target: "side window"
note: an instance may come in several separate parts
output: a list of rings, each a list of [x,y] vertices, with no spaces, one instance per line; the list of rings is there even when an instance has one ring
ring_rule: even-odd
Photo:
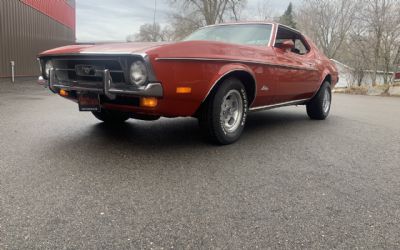
[[[292,30],[289,28],[283,26],[279,26],[278,29],[275,43],[274,47],[280,47],[281,44],[286,40],[291,40],[294,42],[295,46],[292,50],[291,52],[296,54],[303,55],[307,54],[310,50],[310,49],[304,38],[301,34],[296,31]]]
[[[294,50],[296,51],[291,51],[298,54],[303,55],[307,54],[309,51],[309,50],[306,45],[303,41],[302,39],[296,39],[295,42],[295,48]]]

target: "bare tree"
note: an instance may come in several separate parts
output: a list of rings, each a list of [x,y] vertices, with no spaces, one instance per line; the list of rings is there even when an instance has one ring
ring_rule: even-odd
[[[290,1],[290,3],[283,15],[279,18],[279,22],[282,24],[286,25],[292,28],[296,29],[296,23],[294,19],[293,5]]]
[[[158,24],[151,24],[147,23],[149,24],[144,24],[140,26],[140,32],[133,36],[134,40],[134,41],[147,42],[154,42],[161,41],[161,26]],[[132,39],[132,36],[130,36],[130,39]]]
[[[360,21],[357,16],[353,24],[350,28],[349,32],[342,45],[336,55],[336,59],[340,60],[354,69],[352,72],[353,78],[357,86],[361,86],[366,75],[366,71],[371,69],[373,64],[373,51],[369,37],[366,34],[367,28]],[[362,11],[361,9],[359,15],[362,15]]]
[[[156,23],[152,24],[148,23],[144,24],[140,27],[140,31],[136,34],[127,36],[127,41],[130,42],[134,41],[139,42],[153,42],[170,41],[174,39],[173,33],[170,27],[168,26],[167,26],[162,29],[160,25],[161,24]]]
[[[176,36],[178,39],[186,36],[198,28],[206,25],[210,25],[223,22],[228,19],[233,20],[239,20],[240,18],[241,12],[246,5],[247,0],[169,0],[176,10],[171,15],[171,25],[175,30]]]
[[[338,52],[348,35],[355,20],[356,15],[354,14],[359,10],[361,1],[359,0],[304,0],[297,13],[297,20],[299,28],[307,33],[312,38],[328,57],[335,58]]]
[[[384,83],[387,84],[391,82],[393,80],[389,73],[395,70],[396,70],[395,67],[400,57],[400,40],[399,42],[400,36],[400,26],[397,26],[397,29],[392,29],[392,28],[387,32],[384,33],[382,38],[382,49],[383,71],[385,72],[384,77]]]
[[[372,75],[372,80],[373,84],[377,84],[377,77],[378,71],[383,70],[384,72],[384,83],[387,84],[390,80],[388,76],[390,71],[393,70],[393,65],[399,56],[400,22],[399,10],[400,12],[400,2],[397,0],[363,0],[363,7],[358,19],[360,24],[364,27],[364,31],[363,36],[368,39],[371,52],[373,74]]]
[[[387,74],[384,74],[384,83],[387,84],[392,80],[389,73],[394,70],[394,66],[399,58],[400,54],[400,3],[397,1],[388,4],[389,9],[386,12],[386,16],[385,20],[386,24],[384,29],[382,33],[381,55],[383,62],[383,71]]]
[[[168,42],[177,40],[175,32],[171,25],[168,25],[164,27],[161,32],[161,36],[163,40],[161,41],[166,41]]]
[[[200,15],[204,21],[206,25],[211,25],[217,23],[221,21],[227,7],[229,0],[170,0],[178,9],[179,13],[189,13],[192,15]]]
[[[270,8],[271,4],[269,0],[262,0],[257,2],[257,10],[258,14],[256,18],[257,19],[262,21],[267,20],[272,21],[274,18],[274,11],[271,7]]]
[[[247,0],[238,1],[236,0],[229,0],[227,10],[229,15],[230,13],[231,17],[230,19],[231,19],[235,21],[239,21],[241,18],[242,12],[246,6],[247,4]]]

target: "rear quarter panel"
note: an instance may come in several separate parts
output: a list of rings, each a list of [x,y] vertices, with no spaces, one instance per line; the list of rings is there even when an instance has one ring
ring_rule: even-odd
[[[317,63],[318,61],[318,69],[320,73],[320,84],[321,86],[325,78],[329,75],[330,75],[332,79],[331,84],[332,88],[336,85],[339,79],[338,77],[339,77],[338,71],[336,66],[324,53],[319,50],[315,44],[311,39],[307,38],[307,40],[310,45],[315,52]],[[317,92],[318,90],[320,86],[318,86]]]

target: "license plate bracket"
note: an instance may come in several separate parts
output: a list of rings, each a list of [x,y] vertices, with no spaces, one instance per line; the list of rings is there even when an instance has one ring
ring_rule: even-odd
[[[78,96],[79,111],[83,111],[83,112],[87,111],[94,112],[92,111],[99,112],[101,108],[100,105],[100,101],[99,96],[98,94],[88,93],[79,93]]]

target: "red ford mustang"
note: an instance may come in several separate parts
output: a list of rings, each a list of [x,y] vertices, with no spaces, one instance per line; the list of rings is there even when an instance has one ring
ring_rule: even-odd
[[[338,81],[338,73],[335,67],[316,47],[309,39],[297,31],[282,25],[274,23],[257,22],[214,25],[199,29],[182,41],[175,43],[132,43],[67,46],[43,52],[39,56],[42,72],[39,82],[48,86],[51,91],[78,103],[80,111],[91,111],[96,118],[108,123],[116,123],[123,122],[130,118],[149,120],[155,120],[162,116],[167,117],[191,116],[198,118],[201,129],[208,138],[219,144],[227,144],[235,142],[241,135],[245,125],[248,112],[268,109],[291,105],[306,105],[308,114],[311,119],[323,120],[328,116],[332,99],[331,90]]]

